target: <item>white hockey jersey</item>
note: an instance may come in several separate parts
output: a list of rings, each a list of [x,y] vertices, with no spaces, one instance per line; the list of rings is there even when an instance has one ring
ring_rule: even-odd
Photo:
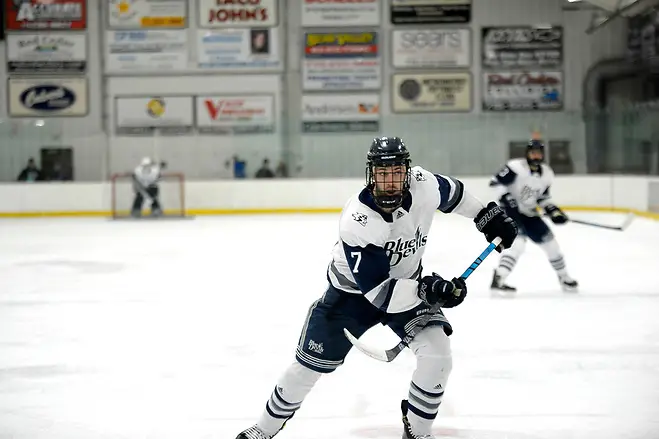
[[[397,313],[409,310],[422,303],[417,295],[418,281],[422,268],[421,262],[425,249],[430,228],[437,210],[447,213],[457,213],[473,219],[484,206],[481,202],[465,191],[463,183],[451,177],[434,174],[420,167],[413,167],[411,172],[410,195],[406,196],[401,206],[391,213],[384,212],[375,205],[370,191],[366,188],[349,199],[342,212],[339,229],[339,240],[332,251],[333,259],[328,268],[328,279],[334,288],[350,293],[363,294],[376,307],[388,313]]]
[[[509,160],[501,171],[492,178],[490,186],[494,188],[496,192],[496,198],[500,199],[504,194],[509,193],[517,201],[519,213],[529,216],[538,216],[537,207],[544,207],[551,203],[550,194],[550,188],[554,179],[554,173],[550,166],[545,164],[541,164],[538,172],[532,172],[525,158]]]
[[[156,164],[151,164],[149,165],[140,165],[136,167],[133,173],[133,177],[136,183],[140,185],[144,188],[158,184],[161,174],[161,167]]]

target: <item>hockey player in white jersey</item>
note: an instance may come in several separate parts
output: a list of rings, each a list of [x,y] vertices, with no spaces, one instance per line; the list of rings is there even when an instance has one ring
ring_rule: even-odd
[[[161,176],[161,173],[164,163],[158,164],[154,163],[152,159],[145,157],[140,164],[134,170],[132,175],[133,183],[133,187],[135,194],[131,212],[131,216],[140,217],[143,205],[145,200],[150,200],[151,216],[160,216],[162,212],[159,200],[159,188],[158,184]]]
[[[436,211],[455,213],[474,219],[477,228],[489,242],[496,237],[502,237],[501,248],[509,248],[518,233],[515,224],[494,201],[485,206],[465,189],[462,182],[451,177],[434,174],[420,167],[411,168],[410,155],[401,139],[394,137],[374,138],[368,154],[366,187],[349,199],[342,212],[339,222],[339,235],[327,273],[328,287],[324,295],[311,305],[298,342],[295,360],[277,382],[258,422],[238,435],[237,439],[269,439],[276,435],[301,406],[305,398],[322,375],[333,371],[341,365],[352,346],[343,333],[344,327],[358,338],[377,323],[388,326],[401,338],[428,313],[434,303],[448,309],[459,305],[468,293],[463,279],[444,280],[439,274],[422,274],[422,258]],[[440,406],[452,365],[449,336],[454,330],[440,310],[408,346],[417,358],[417,366],[412,376],[408,397],[401,402],[404,439],[432,439],[431,428]]]
[[[525,248],[527,237],[543,249],[557,274],[561,287],[566,291],[575,291],[579,285],[568,273],[562,252],[553,234],[538,212],[538,207],[544,210],[554,224],[564,224],[569,220],[566,214],[551,201],[550,190],[554,177],[554,173],[550,166],[544,163],[544,144],[537,140],[531,140],[527,146],[526,158],[512,159],[492,179],[490,185],[496,190],[500,205],[505,209],[508,216],[515,220],[519,229],[519,235],[511,248],[503,253],[492,280],[491,287],[494,291],[514,293],[517,289],[505,283],[507,277],[513,270]]]

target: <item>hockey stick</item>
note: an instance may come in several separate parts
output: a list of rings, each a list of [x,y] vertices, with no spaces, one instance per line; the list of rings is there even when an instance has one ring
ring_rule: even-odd
[[[602,228],[611,230],[622,231],[626,230],[629,226],[635,217],[633,213],[629,213],[626,217],[623,223],[619,226],[615,226],[597,223],[582,220],[570,219],[568,220],[573,223]]]
[[[391,362],[397,357],[399,353],[403,351],[420,331],[428,324],[431,318],[439,311],[440,307],[437,303],[429,311],[406,335],[394,348],[386,350],[382,350],[370,347],[364,344],[351,334],[348,330],[344,328],[344,334],[355,347],[367,355],[375,359],[385,362]],[[502,239],[497,237],[487,247],[471,264],[460,277],[466,280],[496,247],[501,243]]]

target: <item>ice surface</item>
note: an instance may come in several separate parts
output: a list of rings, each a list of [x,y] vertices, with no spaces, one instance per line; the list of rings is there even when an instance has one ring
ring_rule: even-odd
[[[337,231],[337,215],[208,217],[178,222],[114,222],[101,219],[0,220],[0,439],[231,439],[257,419],[280,373],[293,359],[295,344],[309,304],[322,294],[326,285],[325,272]],[[554,228],[571,273],[581,284],[580,294],[561,293],[552,269],[539,248],[529,245],[510,281],[521,289],[514,299],[492,298],[488,286],[498,255],[490,256],[469,280],[469,296],[462,306],[445,312],[453,325],[454,368],[434,430],[439,438],[490,439],[659,439],[659,251],[659,223],[639,218],[623,233],[572,224]],[[400,438],[399,401],[406,396],[415,357],[407,350],[392,363],[380,363],[353,350],[340,370],[323,378],[278,439],[323,439]],[[428,242],[424,266],[447,276],[459,275],[487,244],[468,219],[438,214]],[[376,327],[364,336],[368,342],[388,349],[398,342],[386,327]],[[615,215],[572,213],[573,217],[615,223],[622,219]]]

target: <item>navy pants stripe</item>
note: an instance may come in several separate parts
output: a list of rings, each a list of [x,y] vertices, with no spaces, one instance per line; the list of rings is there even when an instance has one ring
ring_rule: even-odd
[[[372,327],[379,323],[389,326],[401,339],[405,336],[405,326],[421,316],[428,307],[422,304],[411,310],[396,314],[387,314],[379,310],[361,295],[347,293],[336,289],[330,285],[325,295],[311,306],[301,333],[296,353],[296,358],[299,363],[315,371],[322,373],[327,373],[331,372],[341,365],[352,346],[343,333],[344,328],[348,329],[354,336],[359,337]],[[453,332],[449,323],[440,311],[428,325],[442,325],[448,336]]]

